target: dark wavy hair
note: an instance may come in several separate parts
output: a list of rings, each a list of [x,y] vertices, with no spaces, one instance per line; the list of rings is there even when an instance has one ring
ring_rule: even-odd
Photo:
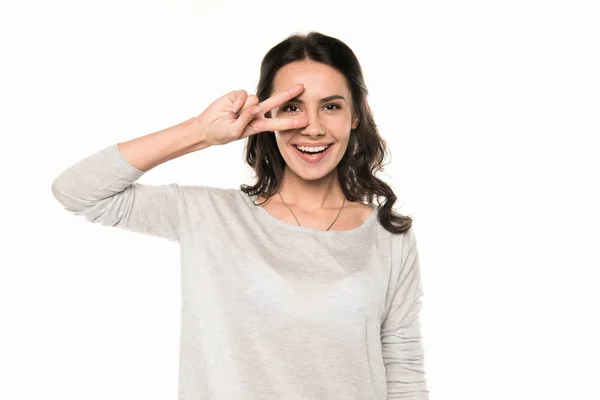
[[[383,170],[385,157],[389,154],[385,140],[380,136],[367,100],[368,91],[365,84],[361,67],[353,51],[344,43],[336,38],[313,31],[306,34],[298,33],[291,35],[268,51],[262,60],[259,80],[256,92],[259,103],[272,96],[273,81],[277,71],[287,64],[297,61],[309,60],[329,65],[344,75],[349,86],[353,103],[353,115],[358,115],[359,121],[357,128],[351,132],[347,149],[337,168],[338,178],[346,200],[374,204],[373,198],[377,198],[379,223],[387,230],[395,234],[403,233],[411,227],[412,221],[411,217],[402,215],[391,209],[397,198],[390,186],[376,177],[376,173]],[[248,136],[245,148],[245,161],[255,172],[256,181],[255,185],[241,185],[240,189],[249,196],[258,195],[268,198],[279,192],[282,181],[285,162],[278,149],[274,132],[270,131]],[[270,112],[264,115],[270,117]]]

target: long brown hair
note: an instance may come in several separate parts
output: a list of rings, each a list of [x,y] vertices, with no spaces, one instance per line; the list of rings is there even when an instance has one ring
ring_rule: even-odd
[[[385,140],[380,136],[367,100],[368,91],[365,84],[361,67],[353,51],[345,43],[335,38],[313,31],[307,34],[293,34],[269,50],[262,60],[259,80],[256,93],[260,103],[272,95],[274,77],[277,71],[285,65],[295,61],[311,60],[329,65],[343,74],[350,88],[355,115],[359,115],[359,123],[356,129],[351,132],[347,150],[337,166],[338,178],[343,192],[347,200],[373,204],[376,197],[379,206],[378,218],[381,225],[390,232],[397,234],[405,232],[411,227],[412,221],[411,217],[402,215],[391,209],[397,198],[390,186],[376,177],[376,173],[383,170],[385,157],[389,154]],[[278,192],[282,181],[285,162],[278,149],[274,132],[265,132],[247,137],[245,149],[245,161],[255,171],[256,181],[255,185],[241,185],[240,189],[249,196],[258,195],[268,198]],[[270,112],[264,115],[270,117]]]

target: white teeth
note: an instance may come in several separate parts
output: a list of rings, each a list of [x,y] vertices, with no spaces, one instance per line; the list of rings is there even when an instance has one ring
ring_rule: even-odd
[[[327,146],[297,146],[297,148],[303,151],[312,152],[317,152],[322,151],[329,147],[329,145],[325,145]]]

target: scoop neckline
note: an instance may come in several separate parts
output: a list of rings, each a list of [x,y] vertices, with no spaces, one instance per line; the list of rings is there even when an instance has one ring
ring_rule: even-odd
[[[373,225],[376,220],[376,217],[378,213],[378,208],[374,205],[372,212],[362,224],[355,228],[348,230],[331,230],[327,231],[314,228],[295,225],[282,221],[272,215],[260,205],[256,205],[258,198],[258,194],[249,196],[240,190],[240,193],[245,197],[252,207],[258,209],[256,212],[265,223],[289,230],[298,232],[316,234],[326,236],[341,236],[350,235],[361,232]]]

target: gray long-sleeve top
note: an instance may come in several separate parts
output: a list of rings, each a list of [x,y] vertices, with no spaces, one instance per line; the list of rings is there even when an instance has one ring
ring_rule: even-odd
[[[90,221],[179,242],[181,258],[181,323],[179,378],[179,400],[338,400],[429,399],[424,368],[424,350],[421,342],[419,316],[422,292],[418,251],[413,228],[402,234],[390,234],[377,221],[377,207],[361,226],[347,231],[323,231],[291,224],[278,220],[261,207],[254,205],[257,196],[248,196],[239,189],[224,189],[205,186],[185,186],[174,183],[158,186],[134,182],[145,173],[127,162],[113,144],[79,161],[62,172],[52,183],[52,193],[65,209]]]

